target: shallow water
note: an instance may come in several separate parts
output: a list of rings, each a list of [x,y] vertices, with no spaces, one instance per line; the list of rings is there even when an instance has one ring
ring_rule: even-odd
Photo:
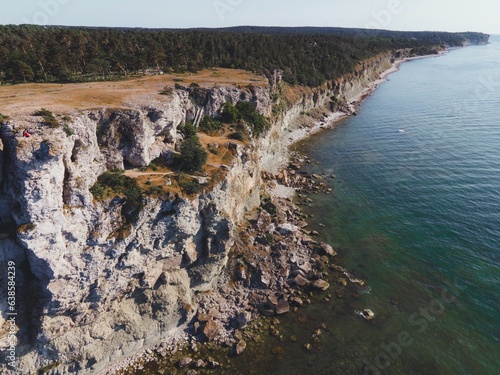
[[[335,174],[337,179],[324,179],[334,190],[334,195],[313,195],[312,207],[307,207],[306,212],[314,215],[310,226],[320,230],[322,238],[338,249],[340,263],[368,282],[358,298],[344,299],[334,294],[330,301],[314,304],[282,319],[283,343],[277,337],[261,354],[250,350],[233,362],[240,373],[299,374],[500,374],[499,254],[500,233],[500,37],[492,37],[492,44],[459,49],[441,57],[408,62],[361,105],[358,116],[343,121],[335,130],[322,132],[303,142],[298,148],[313,160],[306,168],[307,172]],[[311,351],[304,350],[303,346],[324,322],[329,327]],[[373,309],[377,317],[368,323],[353,312],[365,308]],[[276,356],[269,351],[273,345],[282,346],[283,352]],[[291,333],[298,337],[297,343],[287,340]]]

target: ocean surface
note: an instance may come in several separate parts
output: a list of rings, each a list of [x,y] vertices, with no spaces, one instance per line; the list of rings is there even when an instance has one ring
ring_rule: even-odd
[[[318,133],[297,147],[313,161],[304,168],[309,172],[337,176],[324,179],[334,190],[333,194],[310,195],[314,202],[303,210],[315,216],[308,222],[339,252],[338,262],[367,283],[358,296],[349,300],[333,294],[327,301],[315,303],[283,318],[280,327],[281,338],[271,339],[267,349],[256,352],[249,350],[233,362],[242,374],[450,374],[491,375],[500,374],[500,285],[500,37],[492,37],[491,44],[457,49],[443,56],[407,62],[361,104],[357,116],[343,121],[335,129]],[[375,318],[368,322],[355,313],[368,307],[375,313]],[[324,328],[319,339],[312,337],[320,327]],[[309,342],[315,343],[309,352],[302,346]]]

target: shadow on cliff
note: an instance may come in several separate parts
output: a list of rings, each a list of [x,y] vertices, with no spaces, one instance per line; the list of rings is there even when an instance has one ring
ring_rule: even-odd
[[[14,280],[15,284],[15,305],[12,306],[12,310],[3,312],[3,319],[8,320],[14,318],[17,328],[16,336],[18,341],[17,350],[17,355],[22,356],[33,350],[36,345],[40,343],[39,335],[42,327],[42,319],[44,315],[44,310],[51,300],[51,294],[47,288],[49,279],[42,280],[34,275],[31,269],[27,254],[28,250],[17,244],[17,247],[11,247],[6,255],[5,261],[13,261],[15,264],[15,276],[8,281]],[[38,259],[37,262],[43,262],[43,260]],[[30,257],[36,257],[33,253]],[[12,315],[8,313],[17,314]]]
[[[22,263],[20,267],[25,276],[25,284],[21,296],[21,303],[23,303],[25,310],[25,325],[19,330],[20,338],[30,346],[39,343],[39,334],[42,328],[42,320],[44,315],[44,311],[52,299],[52,295],[48,289],[49,280],[53,277],[52,271],[47,279],[43,279],[39,278],[32,272],[29,258],[35,257],[38,263],[45,263],[45,267],[49,270],[49,265],[43,260],[37,258],[35,254],[31,254],[31,256]]]
[[[15,306],[18,344],[17,354],[21,356],[32,350],[35,345],[39,343],[39,335],[41,331],[44,313],[53,297],[48,288],[49,281],[53,278],[53,273],[45,260],[38,258],[34,251],[26,248],[19,239],[20,229],[24,224],[29,226],[29,222],[20,202],[22,187],[18,179],[19,168],[34,169],[51,158],[50,151],[50,143],[43,141],[37,149],[33,149],[33,163],[19,160],[16,154],[17,146],[16,132],[3,127],[0,136],[3,145],[3,149],[0,155],[0,198],[3,202],[3,207],[8,208],[8,212],[3,212],[0,222],[0,231],[11,244],[5,251],[6,262],[10,260],[15,262],[15,266],[16,302]],[[35,263],[37,268],[45,269],[43,277],[37,277],[33,272]],[[5,312],[3,318],[8,319],[12,317]]]

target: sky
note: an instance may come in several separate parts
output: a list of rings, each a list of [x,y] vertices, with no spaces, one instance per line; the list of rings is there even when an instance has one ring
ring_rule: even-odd
[[[478,31],[493,34],[500,34],[500,0],[308,0],[177,0],[173,1],[163,0],[15,0],[3,5],[0,14],[0,24],[18,24],[25,23],[46,25],[97,26],[122,27],[174,28],[205,27],[222,27],[242,25],[277,26],[320,26],[365,28],[420,31]]]

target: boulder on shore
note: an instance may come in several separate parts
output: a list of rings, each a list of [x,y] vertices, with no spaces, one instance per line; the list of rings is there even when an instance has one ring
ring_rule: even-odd
[[[219,323],[212,319],[208,321],[207,322],[203,331],[203,332],[209,341],[210,341],[214,340],[217,336],[221,328],[219,324]]]

